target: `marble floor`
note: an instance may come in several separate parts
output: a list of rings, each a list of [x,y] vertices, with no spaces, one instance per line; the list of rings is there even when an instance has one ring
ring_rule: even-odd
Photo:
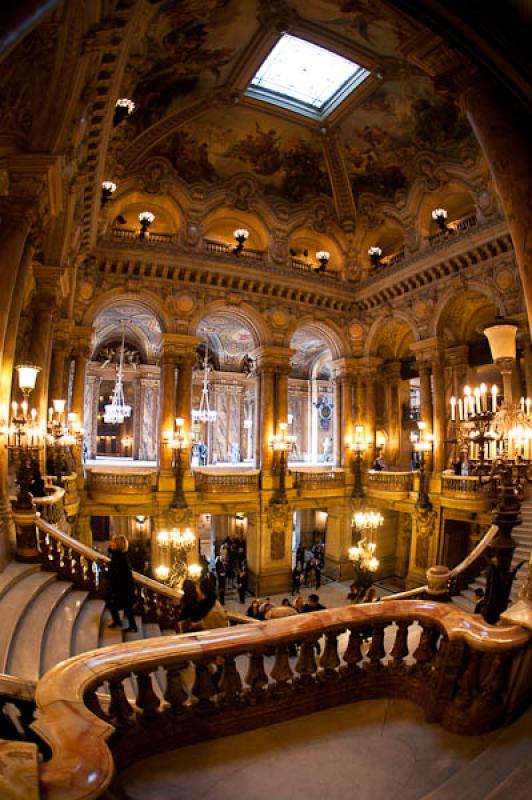
[[[438,725],[426,723],[422,712],[414,703],[399,699],[382,699],[351,704],[249,732],[176,750],[147,759],[122,773],[123,787],[131,800],[260,800],[332,800],[343,798],[358,800],[419,800],[438,788],[437,800],[483,800],[504,795],[492,794],[487,785],[475,778],[476,758],[481,754],[491,763],[497,763],[501,781],[518,767],[531,768],[530,725],[519,721],[509,728],[479,737],[466,737],[448,733]],[[457,780],[463,790],[446,790],[444,784],[466,767],[472,775],[470,787]],[[490,790],[499,783],[499,776],[492,774]]]

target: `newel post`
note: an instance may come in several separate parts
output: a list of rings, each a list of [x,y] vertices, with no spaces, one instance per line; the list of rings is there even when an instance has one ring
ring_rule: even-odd
[[[16,504],[13,507],[12,514],[16,530],[16,543],[15,556],[17,561],[29,563],[39,561],[40,559],[40,553],[37,544],[37,532],[36,525],[37,513],[34,507],[17,509]]]

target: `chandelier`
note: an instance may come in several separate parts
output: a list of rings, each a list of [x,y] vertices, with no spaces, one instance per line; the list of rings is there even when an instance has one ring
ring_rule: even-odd
[[[197,540],[195,535],[189,527],[184,530],[175,528],[171,530],[161,530],[156,537],[156,542],[163,555],[163,560],[167,562],[159,564],[153,572],[159,581],[166,583],[172,588],[179,590],[187,577],[193,580],[199,580],[203,571],[198,563],[187,564],[187,554],[195,549]]]
[[[355,512],[352,522],[354,530],[361,530],[364,534],[355,545],[348,549],[348,558],[352,562],[355,573],[356,583],[363,588],[368,588],[372,582],[374,573],[378,570],[380,562],[375,556],[376,544],[374,537],[376,530],[383,525],[384,519],[382,513],[371,510]]]
[[[193,421],[196,421],[208,423],[216,420],[217,414],[216,410],[211,410],[209,402],[209,390],[208,375],[209,371],[208,356],[208,334],[214,331],[206,330],[205,346],[205,350],[203,362],[203,372],[202,391],[199,408],[192,410],[192,415]]]
[[[131,416],[131,407],[125,403],[123,384],[123,367],[125,335],[125,331],[123,327],[119,363],[116,376],[115,385],[113,390],[112,399],[110,404],[105,405],[104,422],[110,424],[122,424],[125,420]],[[122,325],[125,325],[125,321],[123,321]]]

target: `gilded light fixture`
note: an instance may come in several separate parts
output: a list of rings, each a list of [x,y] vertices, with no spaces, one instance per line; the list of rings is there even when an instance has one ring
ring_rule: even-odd
[[[138,217],[141,227],[139,234],[139,239],[144,240],[148,232],[149,228],[155,220],[155,216],[152,212],[148,211],[141,211]]]
[[[244,248],[245,242],[249,237],[249,231],[244,228],[239,228],[233,231],[233,236],[238,244],[233,248],[233,252],[236,256],[240,254]]]
[[[381,258],[382,254],[382,249],[377,246],[371,246],[368,250],[368,254],[370,258],[371,265],[375,268],[382,266]]]

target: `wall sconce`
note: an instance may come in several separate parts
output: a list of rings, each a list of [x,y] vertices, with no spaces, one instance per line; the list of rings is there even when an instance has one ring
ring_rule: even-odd
[[[233,231],[233,235],[237,243],[237,245],[233,248],[233,252],[236,256],[240,254],[244,248],[245,241],[249,238],[249,231],[243,228],[240,228]]]
[[[101,204],[102,209],[116,190],[117,186],[115,182],[109,181],[103,181],[102,183]]]
[[[279,433],[273,436],[270,440],[270,446],[274,452],[280,452],[279,467],[279,489],[274,497],[273,502],[285,505],[288,501],[286,493],[287,452],[293,449],[296,441],[296,437],[287,433],[288,425],[286,421],[279,423]]]
[[[382,249],[377,246],[373,246],[368,249],[368,256],[369,254],[371,264],[373,268],[378,268],[382,266],[381,258],[382,254]]]
[[[319,263],[319,267],[315,271],[319,273],[325,272],[329,262],[330,258],[330,253],[327,251],[316,251],[316,257]]]
[[[139,233],[139,237],[142,241],[146,237],[149,228],[155,220],[155,216],[152,212],[148,211],[144,211],[139,214],[138,218],[141,225],[141,228]]]
[[[371,445],[372,441],[371,437],[364,437],[364,429],[362,425],[355,425],[355,438],[348,442],[348,445],[354,454],[353,465],[354,481],[352,497],[359,498],[363,496],[362,467],[362,457],[365,452],[367,447]]]
[[[21,364],[15,367],[18,375],[18,382],[19,388],[22,392],[25,399],[27,399],[35,387],[38,373],[41,371],[41,368],[31,364]]]
[[[115,127],[126,118],[134,111],[135,107],[135,103],[131,100],[127,98],[120,98],[116,101],[113,122],[113,127]]]
[[[435,221],[442,232],[450,232],[451,230],[447,224],[447,220],[448,214],[447,210],[443,208],[437,208],[433,209],[431,215],[433,220]]]

